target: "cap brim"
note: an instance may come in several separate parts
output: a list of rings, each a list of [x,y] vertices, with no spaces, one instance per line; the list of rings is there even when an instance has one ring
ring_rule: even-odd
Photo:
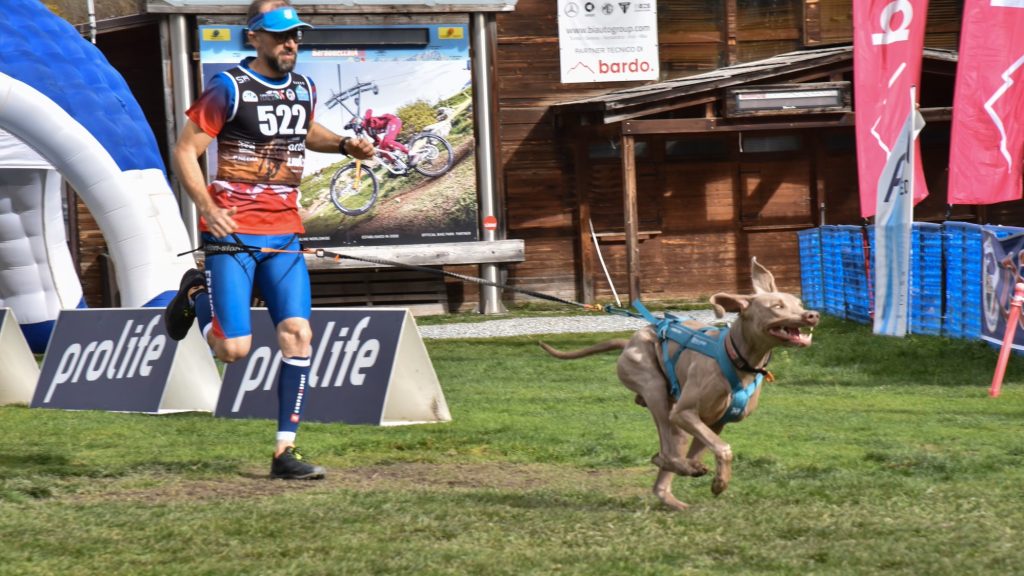
[[[297,29],[312,29],[313,26],[301,20],[294,8],[288,7],[283,7],[265,13],[255,20],[250,29],[256,31],[261,30],[269,32],[284,32]]]
[[[265,26],[257,29],[269,32],[284,32],[297,29],[311,29],[314,27],[307,23],[299,21],[300,22],[294,22],[284,26],[276,27]]]

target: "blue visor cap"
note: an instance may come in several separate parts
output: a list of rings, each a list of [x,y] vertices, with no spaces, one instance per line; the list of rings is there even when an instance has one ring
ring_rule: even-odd
[[[287,6],[262,13],[251,20],[248,26],[249,30],[254,31],[263,30],[269,32],[284,32],[300,28],[310,29],[314,27],[302,21],[301,21],[295,9]]]

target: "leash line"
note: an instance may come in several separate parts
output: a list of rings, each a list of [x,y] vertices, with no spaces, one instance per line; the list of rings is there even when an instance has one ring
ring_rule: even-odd
[[[332,252],[321,249],[303,249],[302,252],[314,255],[319,258],[329,257],[337,261],[348,259],[370,263],[402,268],[450,277],[487,286],[491,286],[512,291],[547,300],[591,310],[595,310],[595,305],[590,305],[535,291],[490,281],[485,279],[429,267],[409,264],[373,257],[360,257]],[[599,305],[596,309],[600,310]]]
[[[410,264],[374,257],[356,256],[329,251],[321,248],[304,248],[295,250],[250,246],[243,243],[240,238],[234,235],[235,243],[207,243],[202,247],[179,255],[184,255],[202,249],[208,253],[236,253],[247,252],[307,254],[320,258],[333,260],[337,262],[346,259],[446,276],[486,286],[491,286],[524,294],[537,298],[582,308],[586,310],[601,311],[611,307],[605,307],[578,302],[552,295],[490,281],[485,279],[429,267]]]

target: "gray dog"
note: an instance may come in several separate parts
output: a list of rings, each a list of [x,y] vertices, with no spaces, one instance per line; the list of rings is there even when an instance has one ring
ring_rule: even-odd
[[[726,489],[731,478],[733,454],[729,445],[719,436],[726,423],[742,420],[756,409],[763,379],[772,380],[766,369],[773,349],[778,346],[807,347],[811,345],[811,332],[819,321],[819,312],[806,310],[796,296],[777,290],[773,275],[753,258],[751,263],[754,295],[714,294],[710,301],[719,319],[727,312],[737,312],[737,318],[727,330],[671,317],[656,318],[642,310],[652,325],[639,330],[629,339],[609,340],[584,349],[568,352],[559,351],[542,342],[541,346],[555,358],[572,359],[612,350],[622,350],[617,365],[618,376],[624,385],[636,394],[636,403],[650,410],[658,431],[661,450],[651,459],[659,470],[653,489],[656,496],[669,507],[682,510],[688,506],[673,496],[671,489],[674,475],[698,477],[707,473],[708,469],[700,460],[705,448],[714,453],[716,470],[711,489],[716,496]]]

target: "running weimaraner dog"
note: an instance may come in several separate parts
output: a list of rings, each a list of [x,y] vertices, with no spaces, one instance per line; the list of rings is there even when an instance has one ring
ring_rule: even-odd
[[[660,469],[652,491],[667,506],[680,510],[688,506],[673,496],[671,486],[674,475],[698,477],[709,471],[699,458],[707,447],[715,455],[716,469],[711,489],[716,496],[726,489],[731,478],[733,454],[729,445],[719,437],[726,422],[741,420],[756,409],[760,392],[760,382],[773,350],[776,346],[806,347],[811,345],[813,328],[819,323],[819,312],[806,310],[797,296],[777,291],[773,275],[753,258],[752,263],[753,295],[716,294],[709,298],[717,317],[722,318],[727,311],[739,313],[726,334],[698,322],[670,318],[640,329],[629,339],[609,340],[578,351],[561,352],[542,342],[542,348],[557,358],[572,359],[621,348],[617,372],[622,383],[636,394],[636,403],[650,410],[659,433],[660,451],[651,460]],[[702,328],[704,332],[703,341],[726,350],[715,357],[689,347],[683,349],[678,336]],[[693,439],[687,451],[685,446],[690,435]],[[673,385],[678,392],[678,397],[673,396]],[[668,324],[673,327],[666,332],[663,328]],[[674,371],[675,383],[668,375]]]

